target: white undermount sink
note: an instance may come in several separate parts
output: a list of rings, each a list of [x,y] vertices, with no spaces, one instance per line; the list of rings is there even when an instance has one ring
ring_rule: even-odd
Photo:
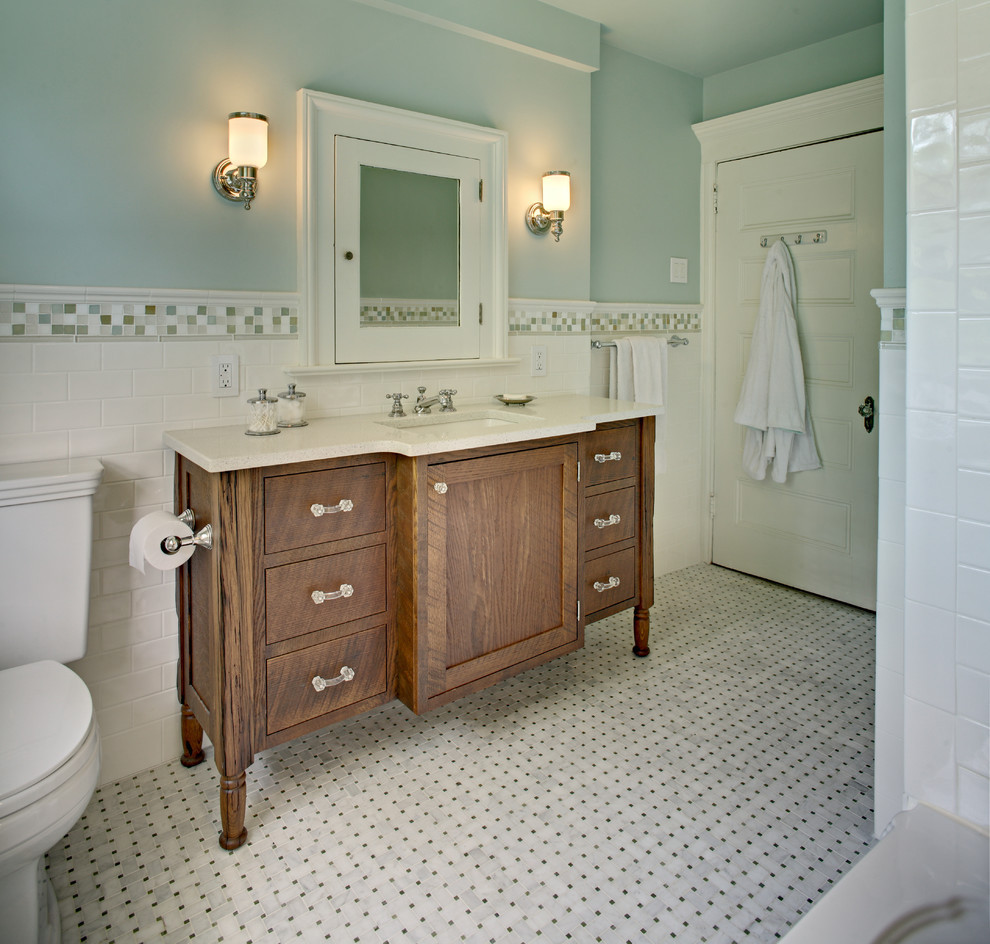
[[[490,409],[468,411],[457,411],[449,413],[437,413],[396,417],[387,417],[375,422],[394,429],[409,430],[442,427],[436,431],[466,433],[473,429],[479,430],[516,424],[534,418],[529,415],[510,413],[504,410]]]

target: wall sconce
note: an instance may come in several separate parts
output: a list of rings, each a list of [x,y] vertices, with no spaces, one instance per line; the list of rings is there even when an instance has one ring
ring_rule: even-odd
[[[543,203],[534,203],[526,213],[526,223],[531,232],[538,235],[545,235],[549,229],[553,234],[558,243],[562,232],[563,213],[570,207],[570,174],[566,171],[547,171],[542,178],[543,196]]]
[[[246,112],[234,112],[228,116],[228,158],[218,163],[213,173],[213,184],[218,193],[227,200],[244,203],[245,209],[249,209],[257,191],[257,170],[266,165],[268,156],[268,120],[265,115]]]

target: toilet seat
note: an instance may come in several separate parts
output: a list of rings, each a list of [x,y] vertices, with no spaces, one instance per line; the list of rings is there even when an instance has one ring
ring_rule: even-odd
[[[76,772],[82,758],[76,756],[84,746],[84,755],[98,750],[92,700],[88,689],[82,679],[65,666],[53,661],[44,661],[0,670],[0,717],[10,720],[0,727],[0,817],[6,817],[56,789]]]

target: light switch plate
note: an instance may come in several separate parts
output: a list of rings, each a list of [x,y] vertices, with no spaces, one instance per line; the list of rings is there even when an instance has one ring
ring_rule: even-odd
[[[688,260],[684,258],[670,257],[670,283],[687,283],[688,279]]]

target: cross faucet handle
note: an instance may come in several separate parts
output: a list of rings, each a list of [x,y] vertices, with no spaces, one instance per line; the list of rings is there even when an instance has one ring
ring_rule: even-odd
[[[459,391],[447,388],[439,390],[438,395],[441,405],[441,412],[455,412],[456,410],[453,404],[453,396]]]
[[[401,402],[402,399],[408,398],[408,395],[400,392],[390,394],[386,394],[386,399],[393,399],[393,404],[389,417],[403,417],[405,414]]]

